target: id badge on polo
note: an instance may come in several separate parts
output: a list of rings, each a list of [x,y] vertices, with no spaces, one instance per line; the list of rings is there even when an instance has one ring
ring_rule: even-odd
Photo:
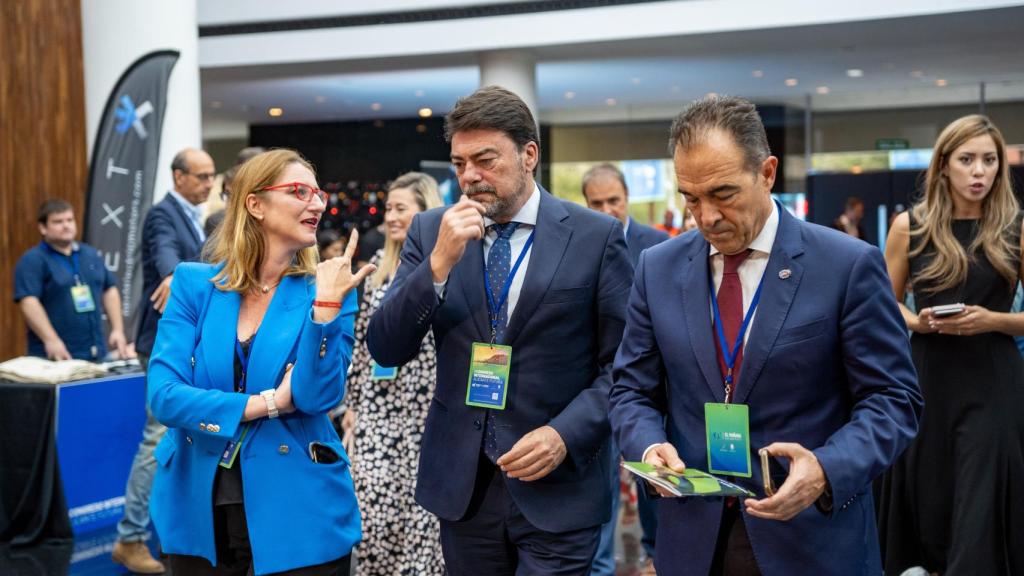
[[[505,408],[507,396],[512,350],[510,346],[486,343],[474,342],[472,347],[466,398],[466,405],[501,410]]]
[[[227,443],[220,459],[219,466],[230,469],[233,465],[236,459],[243,441],[249,429],[249,423],[241,426],[235,437]]]
[[[748,406],[743,404],[705,403],[705,414],[708,460],[708,471],[715,474],[743,477],[751,477],[751,464],[749,444],[749,421]]]
[[[371,380],[392,380],[396,378],[398,370],[398,367],[383,367],[377,364],[377,362],[371,359]]]
[[[71,287],[71,295],[75,311],[78,313],[85,313],[92,312],[96,309],[89,285],[85,284],[79,284]]]

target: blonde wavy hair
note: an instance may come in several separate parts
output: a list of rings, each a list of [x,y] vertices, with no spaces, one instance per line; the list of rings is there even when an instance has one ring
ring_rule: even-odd
[[[388,193],[401,188],[410,189],[421,212],[433,208],[443,205],[436,180],[427,174],[419,172],[409,172],[400,176],[392,182],[388,189]],[[385,242],[383,257],[379,263],[376,272],[368,279],[368,285],[371,290],[375,290],[388,280],[393,278],[400,262],[400,255],[403,243],[389,238]]]
[[[1017,237],[1012,228],[1016,221],[1019,207],[1012,190],[1005,152],[1005,141],[999,130],[985,115],[968,115],[955,120],[945,128],[936,141],[932,158],[926,174],[924,199],[912,208],[912,214],[918,225],[910,234],[921,238],[909,256],[918,256],[929,245],[934,246],[935,256],[914,280],[915,284],[922,281],[925,291],[937,292],[957,286],[966,280],[969,263],[980,246],[990,263],[1011,285],[1016,283],[1019,274],[1015,265],[1020,247],[1012,244],[1008,239]],[[999,167],[990,191],[983,201],[979,233],[966,251],[955,238],[952,229],[954,206],[948,176],[944,173],[954,152],[969,140],[982,135],[989,135],[996,145]]]
[[[211,236],[203,250],[203,259],[214,264],[224,263],[223,269],[211,279],[220,290],[237,292],[244,294],[257,291],[260,287],[259,270],[265,258],[266,238],[262,225],[247,209],[246,200],[250,195],[262,196],[267,193],[261,189],[273,185],[290,164],[299,164],[316,174],[311,164],[295,151],[287,149],[276,149],[256,155],[239,167],[232,182],[223,222]],[[285,275],[314,275],[319,258],[317,249],[314,245],[298,251],[291,266],[285,271]]]

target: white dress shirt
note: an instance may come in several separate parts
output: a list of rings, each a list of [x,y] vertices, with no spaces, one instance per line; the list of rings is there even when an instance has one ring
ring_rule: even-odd
[[[205,242],[206,236],[202,224],[203,209],[200,206],[194,205],[188,201],[176,191],[172,189],[168,191],[169,195],[182,207],[193,227],[197,232],[200,242]]]
[[[740,265],[737,271],[742,287],[743,313],[747,313],[759,284],[767,267],[770,255],[777,233],[780,216],[776,204],[773,199],[772,203],[772,211],[759,234],[748,247],[753,251]],[[724,255],[714,246],[710,244],[709,259],[716,295],[722,282],[724,266]],[[756,309],[744,336],[744,347],[749,338],[756,315]],[[641,459],[645,460],[650,450],[658,444],[654,444],[646,448]],[[709,296],[709,313],[713,315],[713,311],[711,305]],[[717,338],[717,332],[713,337]]]
[[[537,223],[540,201],[540,192],[536,182],[530,197],[517,213],[510,220],[520,224],[509,239],[512,267],[519,257],[529,237],[533,232]],[[511,280],[507,302],[507,314],[510,319],[518,302],[532,253],[532,244],[516,273]],[[497,231],[487,228],[483,241],[483,250],[485,262],[491,247],[497,238]],[[443,297],[447,281],[447,277],[444,282],[434,284],[435,291],[439,297]],[[484,217],[485,229],[495,223],[492,219]],[[500,294],[494,294],[496,300],[500,298]]]

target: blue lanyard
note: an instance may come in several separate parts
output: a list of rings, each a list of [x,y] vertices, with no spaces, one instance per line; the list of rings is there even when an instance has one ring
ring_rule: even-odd
[[[487,270],[486,258],[484,258],[482,269],[486,291],[489,310],[489,317],[491,328],[491,343],[495,343],[500,311],[508,297],[512,281],[524,259],[534,240],[535,228],[531,233],[518,257],[507,278],[499,301],[495,301]]]
[[[56,257],[62,264],[68,268],[77,284],[82,284],[80,270],[79,251],[73,250],[70,257],[63,254],[44,242],[47,250]]]
[[[764,280],[764,273],[762,276],[754,295],[749,308],[742,322],[732,349],[729,349],[723,330],[721,316],[714,285],[713,277],[709,273],[709,291],[711,295],[713,313],[716,332],[720,345],[727,371],[724,379],[725,387],[725,403],[729,403],[734,389],[733,384],[733,372],[736,360],[743,344],[745,332],[748,328],[759,302]]]
[[[245,352],[244,352],[240,342],[236,337],[235,347],[235,351],[242,369],[242,375],[238,385],[239,391],[244,393],[246,389],[246,383],[249,355]],[[255,337],[251,337],[249,347],[250,353],[254,343]]]

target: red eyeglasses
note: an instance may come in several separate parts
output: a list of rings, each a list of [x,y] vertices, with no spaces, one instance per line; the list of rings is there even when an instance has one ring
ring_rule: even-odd
[[[311,202],[314,195],[318,197],[326,206],[327,200],[327,193],[320,189],[311,187],[305,184],[297,182],[292,182],[261,188],[257,191],[262,191],[285,190],[291,193],[298,199],[305,202]]]

